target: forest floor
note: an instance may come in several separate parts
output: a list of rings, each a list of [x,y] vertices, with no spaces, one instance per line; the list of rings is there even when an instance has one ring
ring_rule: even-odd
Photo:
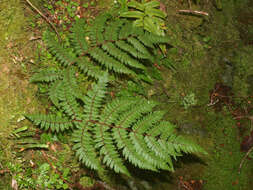
[[[197,155],[180,158],[175,164],[176,169],[175,173],[163,172],[159,174],[135,170],[134,179],[121,179],[119,186],[118,177],[110,173],[95,174],[86,169],[79,169],[79,165],[68,144],[54,142],[56,137],[44,134],[42,138],[37,136],[42,133],[25,120],[24,114],[46,109],[45,100],[37,94],[38,87],[29,83],[29,78],[41,63],[45,66],[50,57],[43,48],[42,33],[48,27],[46,21],[38,16],[36,11],[23,1],[15,0],[1,0],[0,5],[0,189],[36,189],[33,182],[34,175],[42,178],[41,171],[47,172],[48,175],[54,173],[55,180],[46,179],[55,189],[57,180],[62,180],[58,189],[65,188],[64,182],[51,167],[45,169],[46,164],[57,166],[60,173],[67,173],[66,181],[79,182],[86,186],[103,181],[110,185],[112,189],[133,189],[142,190],[146,189],[161,190],[169,189],[178,190],[216,190],[221,189],[228,190],[253,190],[253,160],[246,159],[243,166],[239,168],[245,154],[244,146],[253,146],[253,140],[243,143],[251,134],[253,123],[251,116],[253,112],[253,53],[253,22],[252,18],[253,4],[246,0],[240,2],[223,0],[222,10],[217,10],[210,0],[201,5],[191,4],[193,10],[199,10],[209,13],[208,17],[204,16],[184,15],[177,13],[181,9],[190,9],[186,1],[162,1],[168,15],[166,23],[167,29],[167,34],[171,36],[172,46],[167,53],[176,69],[172,71],[162,67],[161,72],[163,79],[155,81],[153,85],[146,85],[145,89],[148,98],[158,100],[161,104],[160,108],[166,111],[166,119],[177,125],[180,133],[191,136],[208,151],[209,156]],[[18,141],[15,131],[19,128],[27,126],[34,132],[35,140],[39,145],[43,144],[49,145],[49,151],[27,149],[23,150],[22,145],[17,147]],[[113,5],[113,0],[100,1],[94,8],[89,10],[90,16],[95,15]],[[33,2],[41,10],[47,10],[39,2]],[[62,143],[67,137],[58,137]],[[65,168],[71,168],[71,173]],[[16,182],[20,188],[15,187]]]

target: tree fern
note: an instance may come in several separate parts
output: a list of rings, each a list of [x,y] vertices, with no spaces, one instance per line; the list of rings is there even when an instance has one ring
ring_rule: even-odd
[[[155,35],[148,32],[141,28],[134,27],[131,22],[125,19],[113,18],[112,15],[106,13],[99,16],[90,24],[86,24],[85,20],[81,19],[74,24],[71,30],[70,39],[70,47],[67,48],[57,41],[55,35],[49,32],[44,33],[44,38],[49,50],[55,57],[63,67],[74,66],[87,75],[93,78],[97,79],[105,72],[128,75],[137,79],[139,73],[146,74],[146,64],[154,61],[154,56],[153,51],[157,45],[169,43],[168,37]],[[36,77],[40,76],[38,74],[32,81],[36,81]],[[37,81],[40,80],[38,77]]]
[[[59,86],[58,93],[53,96],[53,100],[57,103],[57,107],[64,111],[62,116],[48,115],[28,115],[27,117],[37,125],[46,130],[51,130],[55,132],[61,132],[69,129],[73,129],[73,135],[74,149],[79,160],[88,167],[97,170],[101,169],[103,164],[118,173],[123,173],[130,176],[124,160],[126,160],[135,166],[139,168],[155,171],[161,169],[173,171],[173,161],[177,156],[181,156],[182,152],[189,153],[199,152],[206,153],[203,149],[184,137],[179,136],[175,133],[174,126],[170,122],[162,120],[164,112],[152,110],[158,103],[137,97],[126,97],[116,98],[108,103],[105,102],[106,90],[106,86],[108,82],[108,76],[105,74],[99,78],[98,82],[93,84],[92,89],[84,96],[78,91],[76,79],[73,69],[68,69],[62,74],[62,78],[58,80]]]

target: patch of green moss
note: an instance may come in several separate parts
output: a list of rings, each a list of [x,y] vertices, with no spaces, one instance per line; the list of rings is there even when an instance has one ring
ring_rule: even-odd
[[[206,149],[209,151],[209,157],[202,160],[205,164],[187,163],[182,164],[176,171],[173,182],[175,185],[170,188],[175,188],[178,182],[178,176],[185,176],[185,180],[198,179],[203,179],[204,183],[203,187],[207,190],[228,189],[236,189],[247,190],[251,189],[250,178],[252,175],[252,165],[248,160],[240,174],[238,174],[238,170],[241,160],[245,153],[240,152],[240,144],[241,140],[238,136],[239,132],[235,125],[235,121],[228,112],[214,113],[212,107],[206,106],[210,101],[210,92],[214,87],[216,82],[223,82],[223,76],[226,72],[225,67],[226,61],[232,64],[233,70],[233,81],[231,85],[234,96],[248,96],[251,88],[253,89],[252,64],[251,47],[243,47],[240,38],[240,34],[236,25],[236,11],[241,2],[222,1],[223,10],[219,12],[213,7],[208,8],[208,13],[212,14],[212,18],[208,21],[204,21],[201,27],[194,26],[190,27],[186,27],[182,16],[175,16],[175,12],[171,11],[174,7],[181,8],[182,5],[176,5],[170,2],[165,2],[170,13],[168,20],[168,32],[172,39],[173,48],[169,50],[168,55],[177,68],[176,72],[167,71],[163,72],[163,81],[155,83],[148,91],[152,92],[151,98],[158,100],[161,104],[160,108],[168,112],[166,118],[174,123],[178,126],[179,132],[190,135]],[[197,104],[186,109],[182,106],[183,98],[192,93],[196,96]],[[197,173],[191,171],[198,171]]]
[[[1,144],[0,149],[1,155],[0,155],[1,169],[5,169],[8,162],[15,162],[16,156],[12,146],[16,143],[10,138],[9,138],[14,129],[21,127],[25,123],[19,122],[20,118],[26,113],[32,110],[35,106],[38,107],[37,101],[33,98],[34,94],[34,88],[29,84],[28,79],[29,75],[27,72],[25,63],[23,61],[25,56],[32,56],[32,47],[28,40],[29,36],[26,30],[27,25],[26,18],[24,14],[24,3],[18,0],[2,0],[0,4],[0,82],[0,140]],[[1,176],[0,185],[0,189],[9,189],[5,184],[10,184],[11,179],[9,175]]]
[[[89,177],[85,177],[87,176],[80,178],[80,184],[84,187],[90,187],[94,185],[95,183],[93,179]]]
[[[235,65],[236,69],[235,67],[234,81],[233,88],[234,92],[236,92],[235,96],[242,97],[246,97],[251,95],[253,91],[253,81],[250,76],[253,75],[253,55],[252,57],[253,47],[251,46],[245,46],[241,48],[236,52],[236,54],[233,60],[232,60]]]
[[[214,146],[209,148],[211,159],[208,163],[208,167],[207,167],[205,172],[204,177],[205,182],[204,189],[208,190],[225,189],[245,190],[249,190],[249,184],[250,180],[248,176],[250,175],[250,171],[252,167],[248,161],[242,169],[240,175],[238,172],[239,166],[242,159],[245,153],[240,152],[240,139],[238,135],[238,130],[235,124],[235,120],[227,113],[220,113],[208,112],[208,130],[214,143]]]

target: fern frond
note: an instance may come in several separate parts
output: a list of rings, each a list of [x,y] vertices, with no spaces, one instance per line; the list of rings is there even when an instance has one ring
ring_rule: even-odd
[[[101,114],[100,118],[100,122],[96,124],[96,127],[94,128],[95,132],[95,136],[96,148],[101,148],[100,152],[101,156],[104,156],[103,161],[106,165],[117,172],[123,173],[129,176],[129,172],[123,164],[123,160],[120,158],[120,154],[117,152],[117,148],[115,147],[113,139],[109,131],[107,131],[111,129],[111,125],[116,121],[120,113],[124,112],[129,106],[134,105],[139,101],[135,99],[116,99],[110,103],[106,106]]]
[[[76,150],[76,154],[79,160],[80,161],[88,167],[92,169],[98,170],[102,168],[94,146],[93,140],[91,135],[88,131],[88,124],[86,123],[82,123],[80,124],[79,125],[79,129],[74,131],[72,139],[72,141],[76,144],[73,146],[73,150]]]
[[[74,64],[76,62],[76,58],[74,54],[70,51],[66,51],[66,48],[62,47],[55,39],[55,35],[49,32],[45,32],[44,34],[44,38],[47,46],[49,50],[55,57],[63,66],[68,66]]]
[[[80,116],[81,111],[80,107],[77,101],[75,96],[73,94],[70,87],[65,83],[64,82],[61,89],[61,92],[58,96],[61,102],[60,103],[61,108],[62,108],[67,115],[73,120],[81,120],[81,114]]]
[[[207,152],[201,147],[195,143],[191,140],[186,138],[187,137],[181,136],[177,136],[174,134],[173,134],[169,137],[167,146],[169,146],[173,145],[174,148],[176,152],[181,153],[181,152],[188,153],[192,153],[199,152],[205,154],[207,154]]]
[[[80,120],[81,118],[80,114],[81,110],[79,105],[77,101],[77,99],[82,99],[82,95],[78,88],[77,84],[76,83],[74,74],[75,74],[73,69],[65,69],[63,73],[63,79],[60,81],[56,81],[51,87],[49,92],[49,96],[52,101],[56,106],[56,107],[60,108],[73,120]]]
[[[108,81],[108,77],[106,73],[102,76],[101,76],[97,84],[94,84],[91,91],[88,91],[87,95],[83,98],[83,100],[85,104],[84,108],[84,112],[87,116],[88,120],[94,120],[94,121],[98,119],[100,114],[99,111],[102,106],[102,102],[105,96],[106,90],[106,86]]]
[[[133,26],[131,22],[125,22],[123,26],[121,28],[118,35],[118,39],[126,39],[130,36],[131,36],[133,30]]]
[[[55,115],[43,115],[35,114],[33,115],[26,115],[26,117],[30,120],[36,125],[40,126],[40,128],[45,130],[49,130],[49,129],[54,132],[62,132],[69,129],[73,128],[73,123],[66,118],[57,116]]]
[[[149,38],[149,41],[154,44],[169,44],[171,43],[171,39],[167,36],[159,36],[151,33],[147,33],[146,31],[145,36],[146,34],[146,38]]]
[[[59,93],[61,93],[61,89],[63,84],[62,81],[63,80],[58,80],[54,82],[49,89],[49,97],[52,103],[57,107],[61,106],[59,104],[59,102],[60,100],[58,96],[59,96]]]
[[[153,34],[149,34],[139,27],[134,27],[133,24],[125,19],[114,19],[108,12],[97,17],[92,23],[92,25],[87,25],[85,21],[81,19],[75,23],[71,29],[70,40],[70,47],[67,48],[58,42],[54,34],[47,32],[44,34],[44,38],[49,50],[61,64],[65,67],[73,65],[89,76],[98,79],[102,72],[116,73],[128,75],[136,79],[138,75],[134,72],[138,72],[146,75],[144,61],[147,59],[152,62],[154,61],[153,51],[155,47],[154,44],[166,43],[168,42],[167,38],[157,36]]]
[[[130,55],[125,52],[122,51],[116,46],[112,43],[109,42],[103,45],[102,46],[103,49],[112,56],[117,59],[121,62],[132,67],[140,69],[145,70],[145,67],[137,61],[130,56]]]
[[[146,47],[140,42],[135,38],[131,37],[126,39],[128,40],[127,41],[134,46],[135,49],[140,52],[144,55],[145,55],[150,59],[151,56]]]
[[[99,62],[101,64],[107,68],[107,69],[115,71],[117,73],[122,73],[130,75],[134,75],[133,71],[132,71],[119,62],[115,59],[114,59],[105,52],[99,48],[93,48],[89,53],[91,56],[93,58]]]
[[[167,160],[170,164],[172,169],[173,169],[170,157],[172,156],[172,157],[176,158],[176,156],[180,156],[182,154],[180,154],[176,151],[175,151],[173,146],[167,146],[168,140],[168,136],[169,138],[172,134],[173,135],[175,127],[170,122],[162,121],[164,122],[160,122],[156,127],[152,128],[146,132],[148,134],[145,138],[145,140],[150,149],[152,149],[157,156],[164,160]]]
[[[35,74],[30,78],[30,82],[52,82],[61,78],[62,78],[62,72],[58,70],[52,70],[51,68],[49,69],[44,69],[38,73]]]
[[[88,27],[86,33],[87,31],[88,36],[90,37],[90,41],[91,45],[95,46],[104,42],[104,37],[103,33],[105,29],[106,23],[106,21],[112,16],[108,13],[104,13],[104,14],[99,15],[93,22],[91,27]]]
[[[117,47],[125,51],[126,52],[130,53],[129,54],[137,59],[148,59],[151,57],[148,55],[146,55],[138,51],[129,44],[127,42],[123,41],[116,41],[115,43]]]
[[[171,170],[166,163],[166,160],[163,160],[159,157],[154,154],[154,152],[150,151],[150,149],[145,142],[144,137],[144,133],[147,131],[162,119],[164,112],[157,111],[147,115],[140,120],[133,126],[132,130],[133,130],[129,135],[135,148],[137,152],[139,152],[148,160],[157,168],[159,168],[167,170]]]
[[[142,115],[151,111],[154,106],[157,105],[153,102],[148,102],[150,103],[146,104],[142,101],[141,101],[134,105],[134,109],[130,109],[121,115],[115,124],[117,126],[112,130],[113,132],[113,136],[119,149],[123,149],[123,154],[125,158],[135,165],[136,165],[141,168],[144,168],[152,170],[157,170],[152,165],[150,161],[142,157],[141,153],[136,151],[132,143],[129,139],[128,134],[126,129],[131,126],[131,124],[137,120]]]
[[[87,26],[84,19],[79,19],[73,26],[71,29],[71,32],[73,33],[70,34],[71,42],[73,46],[75,53],[79,56],[87,51],[89,46],[87,40],[87,36],[85,32],[82,32],[86,30]]]
[[[159,122],[163,117],[164,116],[164,112],[160,111],[154,111],[156,112],[152,112],[147,115],[140,120],[132,127],[133,131],[139,134],[143,134],[149,130],[154,124]]]
[[[105,71],[101,70],[101,68],[94,63],[90,58],[86,57],[82,57],[77,60],[77,66],[81,71],[89,76],[94,77],[92,78],[98,79],[102,76],[104,75]]]
[[[162,169],[173,171],[173,160],[184,153],[205,152],[199,146],[181,136],[175,135],[174,126],[170,123],[162,120],[165,112],[153,111],[157,103],[138,97],[132,97],[116,98],[109,103],[105,103],[106,91],[106,87],[109,80],[107,75],[112,73],[130,75],[131,77],[148,78],[145,74],[145,64],[154,61],[154,48],[160,44],[169,43],[169,38],[162,36],[157,36],[144,31],[143,29],[134,27],[131,22],[125,20],[113,19],[109,13],[98,17],[89,26],[82,20],[78,21],[71,30],[71,40],[70,47],[66,48],[58,42],[52,34],[48,33],[45,34],[45,39],[49,49],[54,56],[63,66],[62,72],[46,70],[33,76],[32,81],[37,82],[46,82],[50,84],[49,97],[52,102],[61,112],[65,116],[47,115],[30,115],[26,117],[43,129],[55,132],[60,132],[69,129],[73,129],[73,135],[74,149],[79,160],[88,167],[97,170],[102,169],[101,162],[111,169],[118,173],[130,175],[128,170],[124,163],[125,160],[140,168],[155,171]],[[92,89],[88,91],[86,95],[82,94],[77,77],[80,71],[91,77],[99,80],[92,85]]]
[[[131,140],[134,145],[135,150],[139,153],[147,160],[149,160],[149,161],[154,167],[158,169],[171,170],[168,166],[166,160],[164,160],[159,157],[152,151],[150,151],[150,149],[145,142],[144,137],[144,135],[141,135],[135,132],[131,132],[129,136],[130,136]]]
[[[118,34],[125,21],[126,20],[118,19],[117,20],[110,23],[108,25],[105,29],[104,36],[105,40],[108,41],[117,41],[118,39]]]
[[[75,144],[73,147],[79,160],[88,167],[97,170],[102,169],[101,160],[108,167],[118,173],[122,173],[127,175],[131,175],[124,164],[124,160],[127,160],[134,165],[140,168],[155,171],[161,169],[174,171],[172,159],[182,155],[182,153],[190,153],[199,152],[206,153],[203,149],[191,141],[181,136],[175,135],[174,126],[170,122],[162,121],[164,112],[158,111],[152,111],[157,104],[156,102],[150,101],[137,97],[128,97],[116,98],[110,103],[104,105],[104,101],[106,93],[106,86],[108,82],[108,75],[106,74],[100,77],[97,83],[92,85],[92,90],[89,90],[86,96],[82,97],[77,88],[74,69],[69,68],[63,71],[63,78],[52,84],[56,89],[51,98],[59,108],[64,111],[66,117],[61,117],[53,115],[31,115],[26,117],[44,129],[58,132],[74,128],[72,140]],[[77,99],[83,100],[82,105]]]
[[[64,83],[69,89],[73,95],[74,96],[79,99],[82,99],[83,95],[80,90],[76,80],[76,73],[75,69],[71,68],[69,68],[64,71],[66,72],[63,72],[64,76],[63,81]]]

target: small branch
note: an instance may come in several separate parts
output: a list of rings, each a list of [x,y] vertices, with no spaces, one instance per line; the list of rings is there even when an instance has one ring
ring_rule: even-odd
[[[244,162],[248,156],[251,152],[252,150],[253,152],[253,146],[252,146],[245,155],[241,161],[238,171],[238,173],[239,175]]]
[[[45,19],[47,23],[51,26],[56,33],[59,40],[60,42],[61,40],[60,36],[56,28],[50,20],[37,8],[28,0],[24,0],[40,15],[43,19]]]
[[[186,10],[178,10],[179,13],[185,13],[189,14],[200,15],[208,16],[210,15],[206,12],[202,11]]]

